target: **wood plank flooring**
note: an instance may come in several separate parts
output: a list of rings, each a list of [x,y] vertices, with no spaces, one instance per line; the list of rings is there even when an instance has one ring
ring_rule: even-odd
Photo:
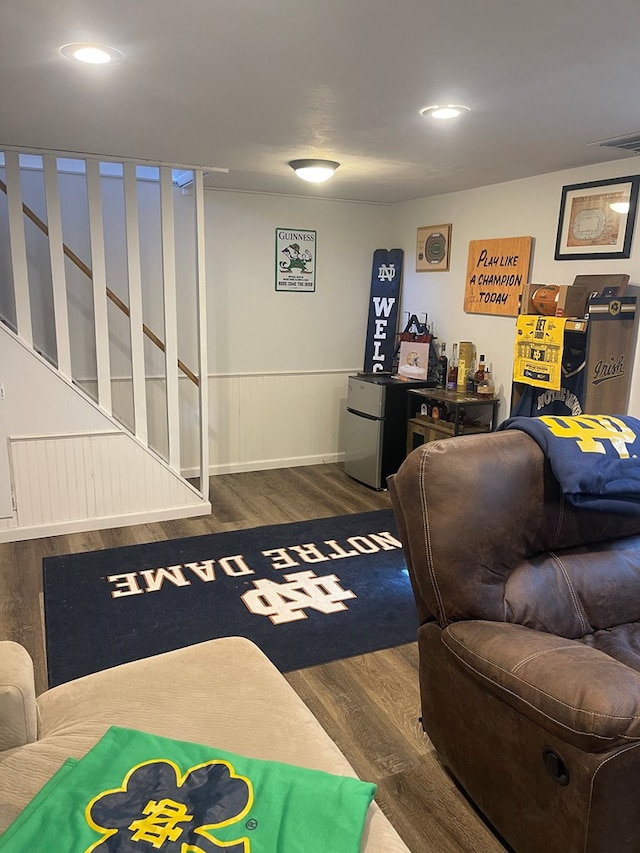
[[[411,644],[289,673],[285,676],[363,778],[378,784],[377,801],[413,853],[505,853],[502,847],[442,769],[418,722],[419,712],[417,644]],[[211,516],[103,530],[0,545],[0,638],[22,642],[35,660],[37,692],[47,689],[46,663],[42,617],[42,557],[331,516],[390,507],[388,492],[376,492],[349,479],[338,464],[315,466],[217,476],[211,479]]]

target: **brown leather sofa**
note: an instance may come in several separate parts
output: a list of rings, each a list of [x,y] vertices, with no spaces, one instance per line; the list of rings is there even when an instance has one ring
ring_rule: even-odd
[[[419,613],[420,684],[423,725],[444,764],[503,839],[519,853],[627,853],[640,850],[640,516],[580,509],[567,504],[538,444],[518,429],[437,441],[414,450],[388,482]]]

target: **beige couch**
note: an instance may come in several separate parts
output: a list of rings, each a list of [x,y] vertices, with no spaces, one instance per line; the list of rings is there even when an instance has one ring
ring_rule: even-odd
[[[16,643],[0,641],[0,834],[68,757],[82,757],[113,724],[138,729],[162,736],[206,744],[251,757],[285,762],[342,775],[356,775],[344,756],[280,673],[251,641],[235,637],[215,640],[102,671],[59,686],[35,698],[32,661],[26,651]],[[407,848],[374,801],[369,808],[361,850],[367,853],[409,853]]]

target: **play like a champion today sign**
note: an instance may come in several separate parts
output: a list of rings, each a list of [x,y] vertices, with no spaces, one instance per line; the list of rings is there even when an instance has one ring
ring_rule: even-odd
[[[315,292],[317,232],[308,230],[289,228],[276,228],[275,236],[276,240],[276,260],[275,291],[304,292]]]
[[[468,313],[477,313],[510,316],[517,316],[519,312],[519,301],[524,286],[528,282],[532,243],[532,236],[521,237],[475,240],[469,242],[467,273],[463,310]]]

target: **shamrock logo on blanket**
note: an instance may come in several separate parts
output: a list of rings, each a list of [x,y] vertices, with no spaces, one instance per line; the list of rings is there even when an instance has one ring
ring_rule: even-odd
[[[229,853],[249,853],[249,842],[247,838],[221,843],[214,838],[215,830],[238,822],[248,813],[253,801],[253,788],[248,778],[236,775],[232,766],[228,761],[216,760],[191,768],[182,776],[177,764],[166,760],[154,760],[138,765],[130,770],[119,789],[102,792],[88,804],[85,815],[90,826],[104,836],[85,853],[181,853],[187,849],[196,853],[219,853],[221,846]]]

